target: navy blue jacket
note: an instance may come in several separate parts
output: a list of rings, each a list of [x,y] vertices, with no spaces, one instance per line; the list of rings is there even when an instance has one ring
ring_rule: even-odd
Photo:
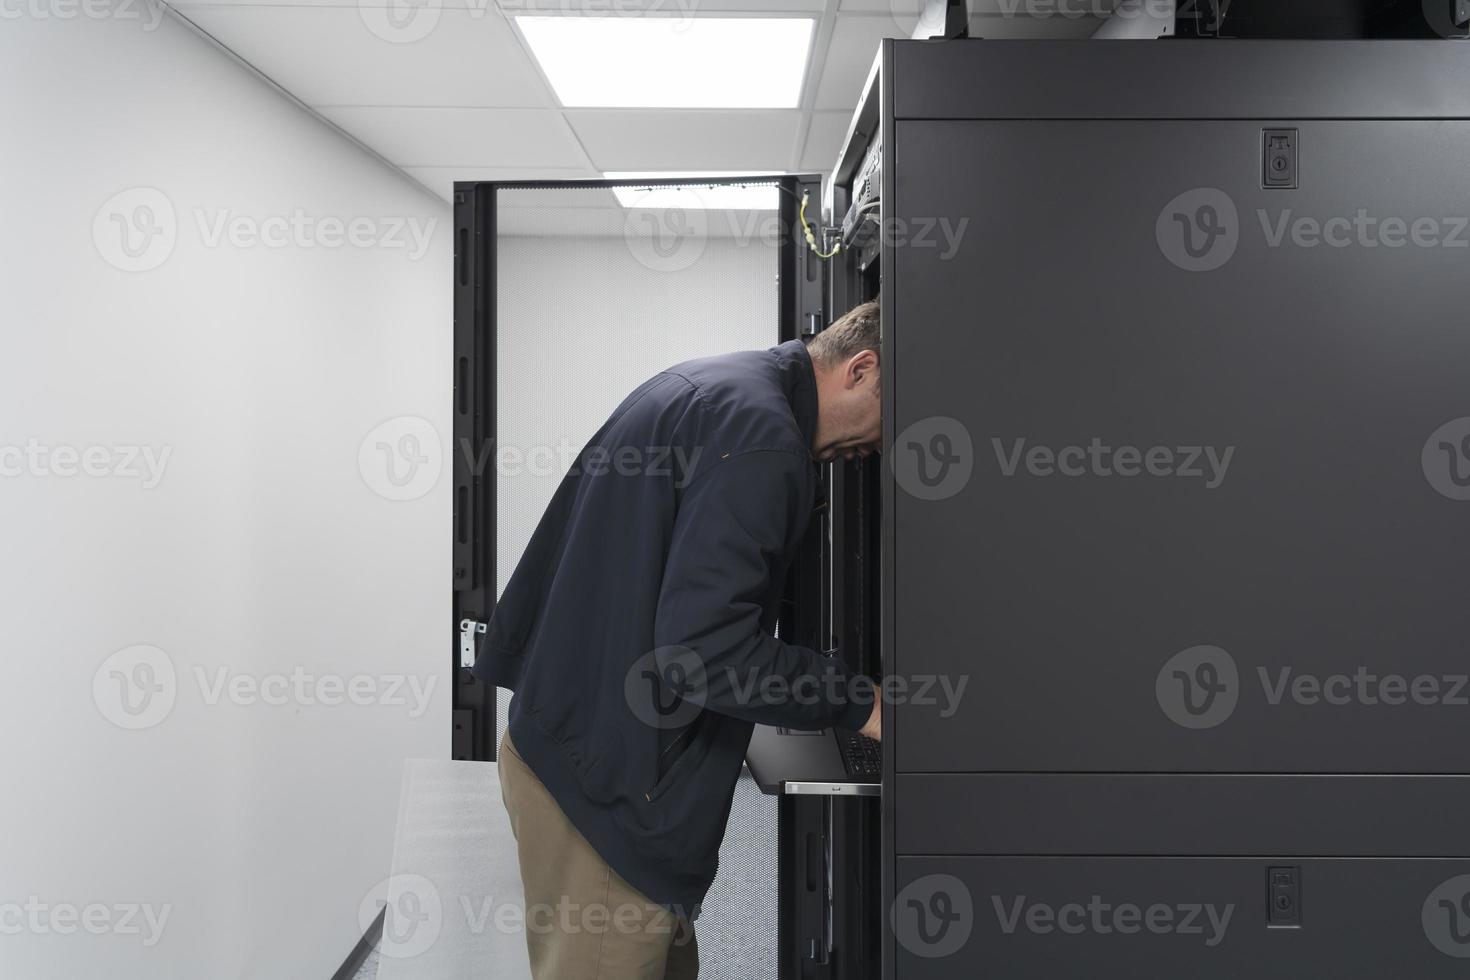
[[[866,678],[848,676],[839,661],[772,635],[786,571],[811,518],[818,474],[810,451],[818,415],[814,370],[803,343],[794,341],[769,350],[695,360],[661,373],[633,391],[587,445],[558,489],[495,609],[473,673],[484,681],[514,690],[508,731],[517,750],[574,825],[612,869],[652,900],[693,919],[713,879],[735,787],[755,722],[798,729],[861,728],[871,711],[873,688]]]

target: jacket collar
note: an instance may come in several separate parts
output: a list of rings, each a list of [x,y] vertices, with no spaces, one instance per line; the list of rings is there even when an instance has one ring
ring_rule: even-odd
[[[810,449],[815,440],[818,416],[818,399],[814,368],[804,342],[800,340],[792,340],[771,349],[775,359],[782,386],[806,445]]]

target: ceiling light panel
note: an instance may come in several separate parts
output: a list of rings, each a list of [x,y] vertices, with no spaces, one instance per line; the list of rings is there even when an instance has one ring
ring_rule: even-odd
[[[811,18],[766,18],[635,16],[523,16],[514,19],[564,107],[585,108],[798,108],[815,23]]]

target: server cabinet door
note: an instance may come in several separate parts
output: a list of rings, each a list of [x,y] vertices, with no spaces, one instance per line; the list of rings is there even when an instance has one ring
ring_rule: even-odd
[[[896,758],[899,773],[1470,773],[1463,748],[1470,736],[1465,638],[1470,635],[1470,332],[1465,325],[1470,125],[1462,121],[897,121],[895,215],[915,237],[896,249],[894,583],[897,673],[949,681],[897,709]],[[1282,187],[1271,186],[1274,138],[1289,158]],[[957,711],[949,694],[967,681]]]
[[[1470,625],[1470,332],[1464,324],[1470,125],[1462,120],[1134,120],[954,121],[898,119],[890,152],[894,163],[892,278],[892,670],[915,685],[892,724],[896,958],[899,976],[1194,977],[1454,977],[1470,951],[1470,845],[1456,819],[1470,804],[1465,642]],[[1212,945],[1163,917],[1212,906],[1236,915]],[[1299,921],[1272,920],[1276,868],[1295,869],[1283,879]],[[962,921],[967,945],[945,946]]]

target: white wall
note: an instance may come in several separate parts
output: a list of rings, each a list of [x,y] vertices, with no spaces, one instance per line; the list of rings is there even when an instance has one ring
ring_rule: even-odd
[[[360,934],[359,901],[388,870],[402,759],[448,756],[449,475],[433,479],[448,441],[450,398],[450,218],[447,207],[329,130],[181,25],[140,4],[92,13],[62,0],[5,5],[0,24],[0,724],[0,977],[39,978],[327,978]],[[357,687],[359,704],[328,704],[290,688],[278,704],[227,691],[211,704],[218,672],[268,684],[297,670]],[[430,459],[406,487],[394,488],[377,444],[396,445],[416,434]],[[134,260],[121,251],[118,218],[165,230]],[[129,446],[168,454],[160,478],[130,476]],[[383,703],[399,677],[433,689],[427,705]],[[285,244],[209,237],[222,215]],[[398,219],[437,223],[421,254],[392,231]],[[320,221],[363,219],[359,244],[329,247],[336,229]],[[379,423],[407,415],[424,421],[390,428],[359,448]],[[141,910],[168,916],[160,937]]]
[[[703,247],[698,262],[669,272],[645,268],[624,238],[563,236],[504,238],[498,251],[497,444],[497,500],[498,588],[503,590],[572,459],[630,392],[661,370],[697,357],[771,347],[779,343],[779,249],[766,243],[711,239]]]

